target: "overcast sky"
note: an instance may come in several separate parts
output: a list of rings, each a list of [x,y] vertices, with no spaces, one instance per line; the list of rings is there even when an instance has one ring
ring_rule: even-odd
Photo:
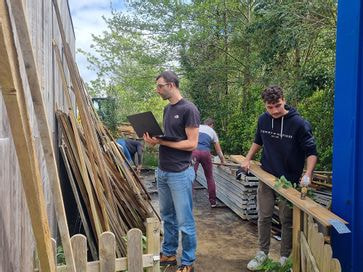
[[[111,16],[111,8],[119,10],[123,7],[123,0],[69,0],[69,4],[71,12],[76,38],[76,49],[80,48],[86,51],[91,51],[90,46],[92,42],[91,34],[99,34],[107,28],[102,16],[109,17]],[[77,62],[82,78],[86,82],[96,78],[96,73],[87,69],[88,64],[86,58],[77,52]]]

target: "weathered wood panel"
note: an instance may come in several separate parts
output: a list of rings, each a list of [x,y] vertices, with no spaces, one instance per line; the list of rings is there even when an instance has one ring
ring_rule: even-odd
[[[0,249],[2,253],[0,259],[0,271],[31,271],[33,263],[34,240],[20,176],[16,154],[5,108],[1,94],[0,95],[0,203],[2,208],[0,212]],[[38,68],[42,94],[45,102],[50,127],[55,141],[56,134],[54,109],[56,105],[60,108],[66,110],[61,86],[52,48],[53,38],[61,47],[59,32],[51,0],[23,0],[25,8],[26,6],[27,19]],[[22,71],[23,84],[25,88],[28,108],[38,155],[47,205],[47,211],[53,236],[56,237],[56,224],[51,192],[40,142],[34,110],[30,105],[31,98],[24,67],[20,67]],[[68,40],[74,55],[74,46],[75,38],[67,0],[59,0],[58,2],[61,8],[62,18]]]

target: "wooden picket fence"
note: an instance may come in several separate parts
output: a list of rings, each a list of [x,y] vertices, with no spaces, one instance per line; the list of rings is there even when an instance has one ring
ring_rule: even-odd
[[[146,253],[143,252],[142,237],[142,233],[140,229],[135,228],[128,231],[127,236],[127,257],[116,258],[116,244],[115,235],[111,232],[103,232],[99,237],[99,260],[97,261],[87,262],[87,240],[85,236],[81,234],[78,234],[71,237],[71,243],[73,251],[76,270],[78,272],[113,272],[118,271],[139,272],[143,272],[145,267],[147,272],[160,272],[160,221],[156,218],[147,218],[146,235],[147,238]],[[59,265],[57,268],[57,272],[68,272],[67,265]],[[54,256],[56,256],[56,243],[53,241]],[[34,272],[39,271],[39,269],[35,269]]]
[[[340,263],[338,259],[332,257],[332,249],[330,245],[324,243],[324,237],[322,233],[318,231],[318,225],[314,222],[312,217],[310,215],[307,219],[305,215],[303,231],[300,232],[300,238],[301,270],[309,272],[340,272],[341,268]]]

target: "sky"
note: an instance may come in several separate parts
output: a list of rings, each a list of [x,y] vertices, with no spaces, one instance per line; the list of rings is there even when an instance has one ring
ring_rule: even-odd
[[[113,9],[120,10],[123,6],[123,0],[68,0],[73,22],[76,39],[76,49],[80,48],[85,51],[92,52],[90,46],[92,43],[92,34],[98,35],[102,33],[102,31],[106,30],[106,24],[103,19],[102,16],[107,18],[111,16],[111,4]],[[96,79],[96,73],[87,68],[88,64],[87,59],[81,54],[77,52],[76,60],[82,77],[85,82],[89,82],[91,80]]]

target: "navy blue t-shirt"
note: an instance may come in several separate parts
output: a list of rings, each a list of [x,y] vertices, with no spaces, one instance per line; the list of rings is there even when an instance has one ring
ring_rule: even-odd
[[[187,137],[185,130],[187,127],[198,128],[200,123],[200,116],[199,112],[197,108],[194,104],[190,102],[185,99],[182,99],[175,104],[168,104],[164,109],[163,121],[164,131],[165,135],[179,138],[184,140],[188,138]],[[191,161],[191,151],[185,151],[168,147],[166,146],[160,145],[159,150],[159,168],[164,171],[169,172],[180,172],[186,169],[190,165]]]

